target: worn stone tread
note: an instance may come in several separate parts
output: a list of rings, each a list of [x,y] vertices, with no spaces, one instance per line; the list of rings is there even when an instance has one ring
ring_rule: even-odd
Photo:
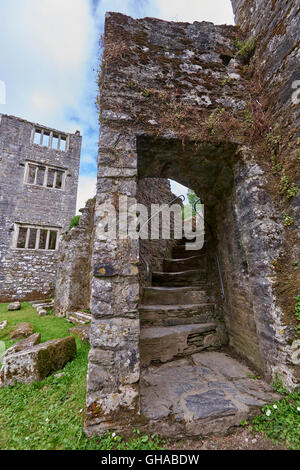
[[[240,424],[241,420],[245,420],[258,413],[262,405],[273,402],[280,397],[265,381],[248,378],[252,373],[250,369],[224,353],[218,352],[202,352],[191,356],[190,359],[178,359],[172,362],[158,366],[152,366],[142,370],[141,379],[141,412],[148,419],[147,428],[153,431],[159,431],[161,436],[179,438],[185,436],[203,436],[214,432],[224,434],[231,428]]]

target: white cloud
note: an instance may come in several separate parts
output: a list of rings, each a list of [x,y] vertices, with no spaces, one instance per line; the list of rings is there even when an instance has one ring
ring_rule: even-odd
[[[79,210],[79,209],[85,207],[85,204],[87,200],[94,197],[96,193],[96,176],[91,175],[93,176],[84,175],[79,178],[79,182],[77,200],[77,214]]]
[[[159,14],[159,18],[166,20],[188,22],[192,23],[195,21],[209,21],[218,24],[234,24],[232,8],[230,0],[215,0],[211,1],[205,0],[154,0],[154,3],[156,3]]]
[[[104,15],[106,11],[118,11],[134,17],[152,16],[168,20],[189,21],[213,21],[217,23],[233,23],[230,0],[216,0],[209,2],[205,0],[121,0],[44,0],[0,0],[0,85],[6,84],[6,104],[2,104],[0,95],[0,112],[19,116],[25,119],[68,132],[74,132],[79,129],[83,137],[83,144],[81,158],[81,174],[78,197],[78,206],[84,206],[86,200],[90,198],[95,190],[97,149],[99,126],[95,103],[97,91],[96,76],[100,58],[98,40],[103,29]]]
[[[95,27],[90,12],[89,3],[84,0],[11,0],[7,2],[1,2],[0,11],[0,37],[1,51],[0,78],[7,84],[7,95],[6,106],[1,107],[1,112],[17,115],[34,122],[38,122],[67,131],[73,132],[77,127],[66,117],[66,109],[71,109],[76,113],[80,114],[79,107],[84,100],[89,76],[89,66],[92,57],[94,45],[92,39],[95,34]]]

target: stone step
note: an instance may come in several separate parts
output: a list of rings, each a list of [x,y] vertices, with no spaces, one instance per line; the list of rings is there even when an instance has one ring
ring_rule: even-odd
[[[143,294],[142,305],[170,305],[197,304],[210,301],[205,290],[198,290],[194,287],[146,287]]]
[[[206,250],[204,248],[200,250],[187,250],[185,246],[183,245],[178,245],[172,248],[172,258],[175,259],[179,259],[188,258],[201,255],[204,255]]]
[[[207,275],[206,271],[196,270],[188,270],[180,272],[152,272],[152,286],[166,286],[173,287],[171,286],[177,287],[176,286],[180,287],[194,285],[198,286],[202,284],[200,283],[205,283],[207,279]]]
[[[215,309],[215,304],[204,304],[180,305],[141,305],[139,308],[141,326],[171,326],[189,324],[194,324],[207,323],[213,321],[213,317]]]
[[[217,326],[215,322],[208,323],[195,325],[195,324],[180,325],[169,327],[158,327],[142,328],[140,336],[140,353],[142,366],[146,366],[152,364],[164,363],[182,357],[196,353],[209,348],[214,348],[216,329]]]
[[[180,272],[191,269],[195,269],[206,270],[207,266],[207,260],[206,255],[199,255],[197,256],[192,256],[187,258],[179,259],[164,259],[163,264],[163,270],[166,272]]]
[[[178,359],[168,363],[142,368],[140,381],[141,401],[141,415],[147,417],[149,424],[146,432],[158,434],[165,438],[183,439],[189,436],[222,435],[239,425],[242,420],[246,421],[261,411],[262,406],[280,399],[280,395],[276,393],[266,382],[252,378],[255,374],[249,368],[222,352],[202,352],[185,358]]]
[[[84,312],[68,312],[66,315],[67,320],[71,323],[75,324],[76,325],[84,325],[90,323],[92,319],[92,315]]]

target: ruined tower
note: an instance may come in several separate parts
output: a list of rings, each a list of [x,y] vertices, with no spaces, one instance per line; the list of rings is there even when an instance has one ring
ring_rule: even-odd
[[[0,302],[15,300],[32,300],[53,295],[56,271],[56,255],[60,234],[66,230],[71,218],[75,216],[81,144],[81,137],[78,130],[74,135],[29,122],[15,116],[0,115]]]

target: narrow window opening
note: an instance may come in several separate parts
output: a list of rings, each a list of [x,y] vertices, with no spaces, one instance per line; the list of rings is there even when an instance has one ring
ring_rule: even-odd
[[[50,133],[48,132],[44,132],[42,145],[45,146],[49,147],[47,146],[49,146]]]
[[[49,188],[53,188],[54,183],[55,171],[55,170],[49,168],[48,171],[47,187]]]
[[[47,235],[47,230],[41,229],[40,232],[39,245],[39,249],[46,249]]]
[[[29,234],[28,249],[35,249],[36,245],[36,243],[37,229],[31,228],[27,230],[31,231],[30,232]]]
[[[29,165],[28,168],[27,183],[32,184],[36,183],[35,182],[36,166]]]
[[[49,244],[49,245],[48,249],[51,250],[55,250],[56,248],[57,231],[50,231]]]
[[[56,189],[60,189],[62,188],[62,184],[63,172],[57,171],[56,174],[56,178],[55,187]]]
[[[60,146],[60,150],[65,151],[66,151],[67,144],[66,137],[62,136],[61,135]]]
[[[18,240],[17,244],[17,248],[25,248],[26,244],[27,230],[28,229],[24,227],[20,227],[19,230]]]
[[[58,149],[59,135],[55,134],[53,134],[52,143],[52,148],[54,149]]]
[[[36,184],[39,185],[43,186],[44,182],[45,172],[46,168],[42,166],[38,166],[40,167],[37,167],[37,173]]]
[[[35,130],[34,138],[34,142],[35,144],[39,144],[40,146],[41,140],[41,130]]]

